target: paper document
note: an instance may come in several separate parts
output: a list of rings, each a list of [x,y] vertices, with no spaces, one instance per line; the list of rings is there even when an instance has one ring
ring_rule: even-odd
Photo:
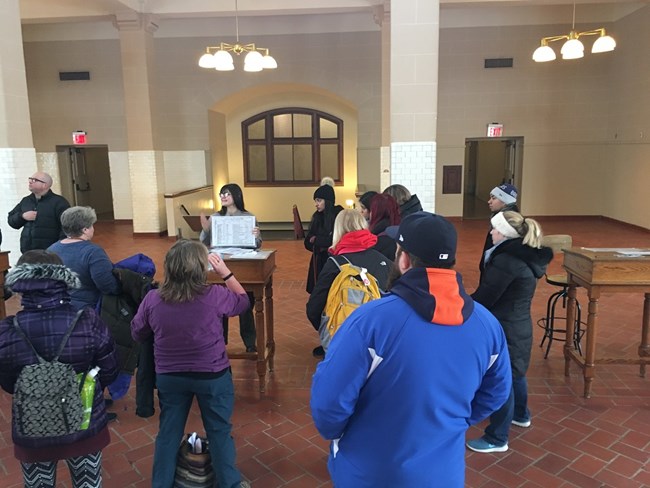
[[[256,251],[246,250],[247,252],[240,253],[229,256],[232,259],[258,259],[262,260],[267,258],[271,253],[273,251],[267,250],[258,250]]]
[[[583,248],[583,249],[594,252],[610,252],[615,253],[621,256],[634,257],[646,256],[650,256],[650,249],[644,248]]]
[[[252,230],[255,226],[255,216],[223,216],[213,215],[211,218],[211,248],[229,247],[242,248],[255,248],[255,237]]]

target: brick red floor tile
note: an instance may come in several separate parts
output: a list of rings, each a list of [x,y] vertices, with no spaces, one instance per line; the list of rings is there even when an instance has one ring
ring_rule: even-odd
[[[533,424],[529,429],[512,428],[509,452],[496,454],[466,453],[466,488],[603,488],[650,487],[650,387],[648,378],[640,378],[638,365],[597,365],[591,399],[582,398],[583,378],[576,365],[571,365],[569,378],[564,376],[563,341],[554,342],[547,360],[541,347],[542,329],[536,326],[528,381]],[[275,370],[267,375],[267,393],[259,395],[255,363],[248,361],[232,361],[236,400],[232,423],[240,471],[257,488],[310,488],[331,487],[327,465],[328,443],[319,436],[312,423],[309,408],[310,382],[318,362],[311,354],[319,339],[303,314],[307,295],[304,290],[309,256],[300,241],[266,241],[265,247],[277,249],[277,269],[274,276],[274,304],[276,351]],[[115,402],[112,408],[120,418],[110,426],[112,442],[103,452],[106,488],[142,488],[150,486],[150,473],[159,413],[145,420],[134,415],[134,391],[130,391],[124,399]],[[643,301],[636,294],[627,294],[605,295],[600,299],[598,350],[601,355],[637,354]],[[629,247],[648,246],[650,233],[606,220],[540,218],[546,234],[570,233],[576,246]],[[130,226],[98,222],[94,242],[104,247],[114,262],[141,250],[153,258],[161,274],[163,258],[172,240],[133,238]],[[458,221],[459,245],[457,268],[470,292],[475,288],[478,278],[477,262],[487,223],[482,221]],[[13,457],[10,427],[11,397],[3,392],[0,396],[0,487],[5,488],[22,487],[20,465]],[[534,322],[544,314],[547,296],[555,290],[541,279],[531,308]],[[203,431],[197,406],[192,407],[186,430]],[[71,488],[65,463],[60,463],[59,487]],[[236,320],[232,324],[230,337],[231,347],[241,347]],[[486,422],[469,429],[467,438],[480,437]],[[20,308],[18,296],[7,301],[8,314]],[[551,269],[562,273],[561,259],[551,263]],[[578,298],[585,305],[587,293],[579,289]]]

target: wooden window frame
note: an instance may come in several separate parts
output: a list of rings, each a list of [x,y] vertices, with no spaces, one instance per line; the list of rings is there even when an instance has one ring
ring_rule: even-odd
[[[333,175],[321,174],[320,153],[321,145],[337,144],[338,148],[338,171],[339,175],[334,182],[338,184],[343,184],[343,120],[328,113],[317,110],[301,107],[286,107],[267,111],[253,116],[243,121],[241,125],[242,131],[242,142],[245,185],[251,187],[267,187],[272,186],[299,187],[319,185],[322,177]],[[312,172],[313,178],[309,180],[274,180],[275,170],[274,147],[280,145],[310,145],[312,154]],[[273,116],[286,114],[302,114],[311,116],[312,137],[286,138],[273,136]],[[250,181],[249,176],[249,146],[262,146],[266,147],[266,181]],[[338,138],[320,138],[319,118],[325,119],[337,125]],[[248,139],[248,127],[261,120],[265,120],[265,139]]]

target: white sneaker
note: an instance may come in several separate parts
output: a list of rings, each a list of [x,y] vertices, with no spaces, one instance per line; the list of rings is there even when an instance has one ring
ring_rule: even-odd
[[[514,425],[519,426],[517,427],[527,428],[531,426],[531,421],[530,419],[523,421],[521,421],[513,419],[511,422]]]

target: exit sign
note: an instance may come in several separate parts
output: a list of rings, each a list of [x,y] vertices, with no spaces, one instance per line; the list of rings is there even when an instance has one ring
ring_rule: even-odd
[[[73,139],[73,144],[78,145],[83,145],[87,143],[87,135],[85,131],[75,131],[72,133]]]
[[[502,137],[503,135],[503,124],[493,123],[489,123],[487,127],[487,137]]]

